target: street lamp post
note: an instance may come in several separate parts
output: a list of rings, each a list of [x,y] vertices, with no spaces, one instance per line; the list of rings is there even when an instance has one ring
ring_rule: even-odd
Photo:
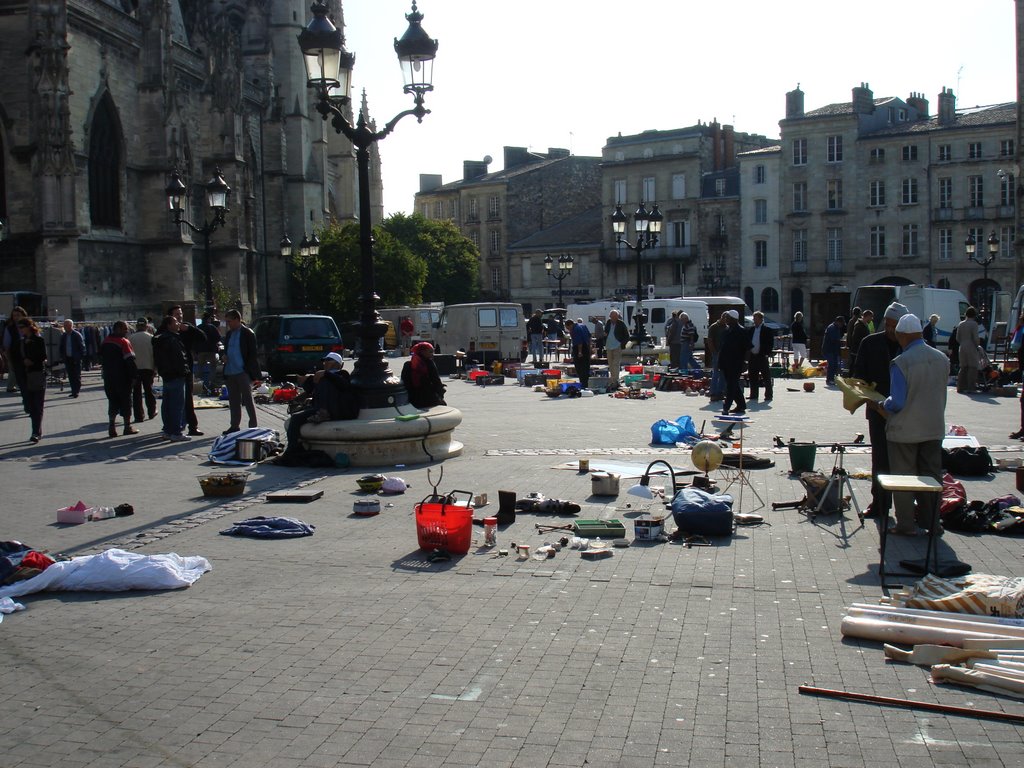
[[[399,121],[406,116],[414,115],[420,123],[429,111],[423,105],[425,94],[432,90],[432,68],[438,45],[421,27],[422,16],[413,0],[411,13],[405,15],[409,25],[403,37],[393,43],[405,77],[404,92],[414,96],[414,108],[399,113],[379,131],[375,132],[366,125],[366,116],[360,111],[354,128],[340,109],[348,102],[349,83],[355,57],[344,48],[342,34],[327,16],[327,3],[317,0],[310,6],[314,17],[297,38],[305,60],[309,87],[315,89],[318,99],[315,107],[325,121],[330,118],[335,131],[350,140],[357,151],[360,240],[361,304],[360,327],[361,348],[351,378],[353,386],[360,391],[364,409],[406,404],[407,395],[400,381],[393,375],[385,361],[381,343],[388,327],[376,311],[377,296],[375,292],[369,169],[370,147],[391,133]]]
[[[655,247],[658,243],[663,221],[663,217],[656,203],[652,204],[652,209],[648,212],[642,200],[634,215],[634,223],[636,238],[635,245],[624,238],[628,218],[622,211],[622,204],[617,204],[611,218],[613,230],[616,236],[616,243],[625,246],[636,253],[636,303],[634,311],[635,329],[632,339],[642,347],[643,342],[648,338],[644,326],[644,317],[642,309],[642,251]]]
[[[991,296],[991,289],[988,279],[988,268],[996,259],[1000,244],[1000,240],[993,230],[987,241],[987,254],[983,257],[977,253],[977,244],[973,235],[969,235],[965,243],[965,250],[968,260],[980,265],[983,270],[983,290],[981,294],[982,302],[981,312],[982,316],[982,323],[987,329],[988,317],[988,306]]]
[[[293,255],[293,245],[286,233],[279,244],[281,256],[288,260],[298,270],[302,291],[302,306],[304,312],[309,313],[308,298],[308,274],[312,262],[319,254],[320,242],[315,232],[310,238],[304,234],[296,255]]]
[[[184,201],[188,194],[188,190],[184,184],[177,169],[172,172],[170,181],[165,191],[175,225],[185,224],[191,231],[203,237],[204,251],[205,312],[212,312],[215,308],[213,293],[212,266],[210,247],[210,236],[219,227],[226,223],[225,215],[228,211],[228,202],[231,190],[225,181],[220,168],[216,167],[213,176],[205,185],[207,206],[213,216],[198,227],[186,218]]]
[[[574,261],[572,256],[568,254],[563,254],[558,256],[557,263],[559,270],[557,274],[552,271],[555,262],[550,255],[546,256],[544,262],[545,268],[549,277],[557,281],[558,287],[558,308],[564,308],[562,282],[570,275],[574,265]]]

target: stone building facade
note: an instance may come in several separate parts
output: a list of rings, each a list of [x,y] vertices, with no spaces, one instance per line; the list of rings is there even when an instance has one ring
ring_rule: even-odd
[[[203,186],[218,168],[233,191],[225,225],[212,233],[210,251],[213,280],[237,297],[245,315],[293,306],[291,265],[279,256],[279,243],[286,233],[295,243],[329,219],[356,218],[356,177],[351,145],[323,122],[313,106],[296,37],[309,18],[306,0],[54,0],[7,4],[0,14],[0,65],[9,76],[0,81],[0,213],[7,235],[0,245],[0,289],[40,292],[49,314],[85,319],[108,319],[158,314],[169,302],[202,305],[206,258],[202,238],[172,224],[164,191],[171,171],[177,168],[190,192],[189,219],[200,226],[207,216]],[[382,214],[379,156],[372,167],[374,220]],[[333,0],[332,16],[343,30],[342,3]]]

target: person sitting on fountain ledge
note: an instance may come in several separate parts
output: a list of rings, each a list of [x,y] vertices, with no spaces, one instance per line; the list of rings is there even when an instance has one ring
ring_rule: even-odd
[[[286,449],[276,463],[289,465],[304,452],[301,442],[301,427],[307,423],[320,423],[326,421],[352,420],[358,417],[359,411],[358,397],[352,387],[348,371],[343,370],[343,360],[338,353],[332,352],[323,357],[323,369],[306,377],[301,386],[306,393],[312,395],[311,407],[292,413],[286,426],[287,444]]]
[[[413,346],[410,360],[404,364],[401,374],[401,379],[408,393],[410,404],[420,409],[427,409],[440,405],[446,405],[444,398],[446,387],[442,384],[439,372],[433,360],[434,348],[429,342],[420,342]]]

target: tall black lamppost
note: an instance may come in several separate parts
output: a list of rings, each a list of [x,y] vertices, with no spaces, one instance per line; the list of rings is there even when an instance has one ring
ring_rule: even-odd
[[[212,312],[215,308],[213,293],[212,266],[210,248],[210,235],[219,227],[225,225],[225,215],[228,211],[228,202],[231,190],[225,181],[220,168],[216,167],[213,176],[205,185],[207,206],[213,216],[198,227],[185,217],[184,199],[188,196],[188,191],[176,169],[172,172],[170,181],[165,191],[170,209],[176,225],[184,224],[194,233],[202,235],[204,244],[205,312]]]
[[[558,287],[558,308],[564,308],[562,282],[570,275],[574,265],[574,261],[572,256],[568,254],[563,254],[558,256],[557,263],[559,270],[557,274],[552,271],[555,262],[550,255],[546,256],[544,262],[545,268],[549,277],[557,281]]]
[[[993,230],[987,241],[987,254],[982,258],[977,252],[977,245],[973,234],[969,235],[965,243],[965,250],[968,259],[973,262],[983,267],[983,289],[979,296],[982,300],[981,312],[983,325],[987,328],[988,318],[988,306],[992,292],[988,280],[988,269],[997,256],[1000,244],[1000,240]]]
[[[313,261],[319,254],[320,242],[315,232],[310,238],[304,234],[298,249],[297,258],[293,255],[293,245],[286,233],[279,244],[281,256],[290,261],[293,266],[298,269],[302,292],[302,301],[303,311],[308,313],[309,309],[308,302],[308,273]]]
[[[321,0],[316,0],[311,7],[314,18],[297,38],[305,60],[309,88],[315,89],[318,98],[316,109],[326,121],[330,116],[333,128],[351,141],[357,152],[360,240],[361,304],[360,327],[361,349],[355,364],[351,381],[361,393],[364,409],[406,404],[407,395],[400,381],[392,374],[385,360],[381,342],[387,327],[376,311],[376,301],[372,235],[369,166],[369,148],[392,132],[399,120],[413,114],[420,122],[429,111],[423,105],[425,94],[432,90],[432,67],[438,45],[421,27],[422,16],[413,0],[411,13],[405,15],[409,25],[401,40],[395,39],[394,45],[405,79],[404,92],[414,96],[414,108],[399,113],[377,133],[366,126],[366,116],[360,112],[354,128],[340,109],[348,102],[349,82],[355,56],[344,49],[342,34],[327,16],[328,6]]]
[[[9,226],[4,219],[0,218],[0,242],[3,242],[7,238]]]
[[[634,310],[635,330],[632,339],[640,346],[648,338],[644,326],[644,318],[642,308],[642,251],[657,246],[664,218],[655,202],[648,213],[642,200],[634,215],[634,222],[636,238],[634,245],[623,237],[626,231],[627,217],[622,211],[621,204],[617,204],[611,218],[613,230],[616,236],[616,243],[625,246],[636,253],[636,305]]]

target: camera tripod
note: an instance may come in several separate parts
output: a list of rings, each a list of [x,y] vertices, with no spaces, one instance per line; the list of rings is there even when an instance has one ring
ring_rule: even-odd
[[[844,460],[847,447],[865,447],[864,442],[859,441],[846,443],[840,441],[831,445],[830,452],[836,455],[835,461],[828,483],[816,496],[806,484],[808,495],[800,501],[773,503],[773,509],[795,508],[811,520],[821,513],[831,497],[836,499],[836,511],[842,513],[844,489],[848,491],[851,504],[856,512],[860,526],[864,527],[864,516],[857,500],[847,471],[844,465]]]

